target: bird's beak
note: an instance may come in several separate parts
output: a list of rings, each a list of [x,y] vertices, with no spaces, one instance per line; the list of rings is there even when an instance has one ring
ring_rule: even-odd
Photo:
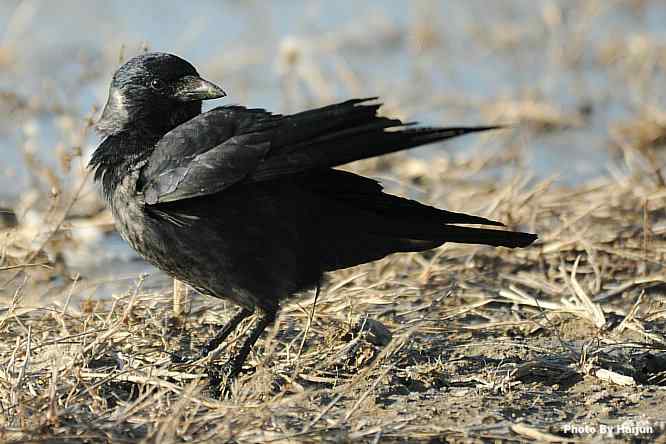
[[[177,80],[174,85],[172,96],[178,100],[186,102],[188,101],[207,100],[215,99],[225,97],[226,93],[221,88],[210,82],[197,76],[186,76]]]

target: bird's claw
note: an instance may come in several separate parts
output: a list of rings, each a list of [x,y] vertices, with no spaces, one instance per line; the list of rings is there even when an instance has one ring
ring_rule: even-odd
[[[176,364],[186,364],[191,363],[199,359],[195,356],[188,355],[179,353],[180,352],[165,352],[170,355],[171,361],[171,363]]]
[[[211,396],[218,399],[229,397],[231,386],[234,380],[241,372],[241,367],[232,361],[231,359],[224,364],[220,365],[209,364],[207,367],[209,380],[209,388]]]
[[[182,354],[178,352],[167,352],[171,357],[171,362],[175,364],[185,364],[192,363],[201,359],[203,359],[209,356],[211,352],[217,348],[217,344],[213,344],[209,341],[201,347],[198,353],[194,354]]]
[[[206,357],[218,347],[219,345],[215,339],[217,338],[213,338],[209,340],[200,348],[199,354],[199,358],[204,358]]]

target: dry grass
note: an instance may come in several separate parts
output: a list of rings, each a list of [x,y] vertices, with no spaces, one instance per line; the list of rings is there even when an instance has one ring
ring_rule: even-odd
[[[660,413],[640,408],[664,401],[666,301],[664,287],[666,193],[647,172],[634,171],[571,190],[517,178],[496,182],[473,180],[468,175],[499,159],[431,163],[428,168],[403,161],[393,170],[417,172],[399,177],[404,184],[418,184],[426,200],[444,201],[449,208],[471,210],[541,234],[540,241],[530,249],[513,251],[451,244],[430,253],[397,255],[375,263],[331,274],[310,321],[312,294],[285,305],[278,323],[248,360],[253,371],[236,382],[230,399],[221,401],[209,398],[202,364],[172,365],[168,352],[196,349],[232,309],[208,298],[196,297],[188,314],[174,316],[170,293],[142,290],[142,278],[126,292],[106,301],[89,300],[31,308],[21,303],[32,268],[22,270],[14,298],[0,316],[1,401],[4,441],[46,440],[178,442],[182,441],[289,442],[412,439],[512,438],[541,440],[563,436],[560,424],[575,412],[603,421],[620,398],[625,415],[657,420]],[[514,408],[512,421],[505,413]]]
[[[649,434],[616,434],[614,440],[642,439],[666,442],[666,336],[666,190],[663,177],[664,110],[649,98],[660,84],[653,73],[665,65],[664,45],[639,35],[592,42],[585,40],[594,20],[610,8],[626,9],[628,14],[640,14],[648,1],[604,2],[589,0],[570,4],[546,2],[540,18],[526,26],[509,21],[467,30],[491,54],[507,55],[547,40],[554,76],[574,73],[588,62],[603,67],[631,90],[632,119],[611,124],[602,134],[618,160],[606,176],[568,187],[524,173],[526,138],[585,128],[608,97],[583,97],[575,103],[594,102],[595,107],[575,109],[555,103],[533,85],[492,98],[462,97],[436,92],[426,99],[407,88],[398,91],[388,82],[386,113],[410,119],[414,114],[443,107],[469,110],[492,121],[522,123],[524,130],[492,134],[503,150],[460,157],[442,156],[426,162],[399,154],[360,162],[349,168],[391,180],[394,191],[446,208],[499,219],[510,227],[539,233],[541,239],[529,249],[511,250],[451,244],[425,254],[404,254],[329,275],[313,313],[314,295],[307,294],[286,304],[277,323],[250,355],[246,373],[235,383],[229,400],[208,397],[204,361],[182,366],[171,363],[170,353],[195,351],[235,309],[224,302],[175,289],[177,306],[168,287],[149,289],[147,276],[135,276],[111,297],[98,289],[105,283],[72,273],[65,257],[85,248],[91,227],[98,237],[113,229],[110,218],[88,183],[80,156],[96,110],[87,111],[81,125],[59,104],[0,91],[0,106],[20,121],[23,115],[55,113],[69,138],[57,148],[58,167],[45,166],[36,155],[28,124],[21,152],[35,183],[0,215],[0,442],[422,442],[511,440],[545,442],[592,441],[600,436],[565,432],[564,424],[616,425],[628,420],[651,425]],[[363,96],[366,82],[339,53],[346,46],[371,51],[404,40],[415,59],[447,52],[441,18],[428,14],[430,4],[424,1],[407,30],[379,18],[315,37],[283,40],[275,60],[283,89],[283,112],[335,99],[340,93]],[[202,71],[235,77],[236,100],[242,102],[244,71],[266,61],[265,48],[239,49],[213,61]],[[11,38],[0,43],[0,67],[15,67]],[[239,335],[232,336],[211,359],[224,359]],[[103,54],[107,62],[118,59],[116,48]],[[571,160],[561,168],[576,168],[576,158]]]

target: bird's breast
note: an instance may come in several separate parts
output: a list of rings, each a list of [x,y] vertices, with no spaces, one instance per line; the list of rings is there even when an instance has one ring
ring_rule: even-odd
[[[147,216],[145,210],[145,205],[142,198],[136,191],[136,186],[138,175],[133,173],[124,176],[119,184],[112,193],[110,203],[117,231],[130,245],[133,249],[146,258],[147,253],[154,252],[155,248],[149,248],[150,244],[148,231]]]

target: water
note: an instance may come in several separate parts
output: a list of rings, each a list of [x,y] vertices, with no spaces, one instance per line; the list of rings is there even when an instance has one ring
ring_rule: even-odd
[[[223,86],[230,96],[212,105],[235,103],[285,112],[356,96],[379,96],[403,112],[406,118],[432,124],[476,124],[489,122],[488,106],[501,100],[533,98],[580,120],[580,127],[536,132],[525,126],[516,130],[530,167],[537,178],[557,175],[561,182],[575,184],[605,173],[609,161],[609,126],[636,116],[645,104],[663,105],[666,88],[662,63],[645,70],[644,82],[635,81],[631,68],[647,63],[647,57],[666,46],[666,2],[658,0],[637,2],[587,0],[553,1],[518,0],[416,1],[223,1],[99,2],[95,1],[5,1],[0,4],[0,98],[0,111],[5,115],[0,122],[0,197],[10,201],[36,181],[27,173],[22,153],[25,146],[58,172],[57,153],[80,143],[88,152],[99,141],[93,133],[78,141],[69,128],[78,128],[85,117],[103,105],[111,76],[122,53],[126,59],[145,48],[176,53],[190,60],[204,76]],[[316,87],[301,78],[296,93],[287,93],[280,53],[291,42],[301,49],[302,67]],[[453,143],[413,151],[414,156],[429,157],[450,149],[461,155],[473,155],[474,150],[503,149],[500,142],[480,142],[473,137]],[[30,104],[28,111],[4,102],[8,93]],[[619,59],[609,62],[603,58],[617,46]],[[512,121],[500,108],[498,121]]]

